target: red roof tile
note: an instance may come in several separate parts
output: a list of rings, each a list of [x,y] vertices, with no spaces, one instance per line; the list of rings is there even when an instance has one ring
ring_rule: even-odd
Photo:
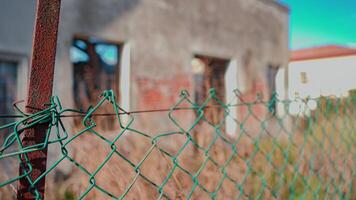
[[[341,46],[331,45],[330,46],[326,46],[311,48],[304,49],[293,51],[292,51],[290,59],[290,61],[297,61],[308,60],[325,58],[336,57],[354,55],[356,55],[356,49],[352,48],[345,47]]]

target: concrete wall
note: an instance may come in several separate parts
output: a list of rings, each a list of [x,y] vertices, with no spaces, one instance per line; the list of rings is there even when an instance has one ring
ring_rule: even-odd
[[[131,68],[124,73],[129,74],[125,79],[121,79],[121,89],[127,90],[125,97],[130,106],[126,105],[126,109],[133,110],[167,108],[173,105],[178,98],[181,89],[187,89],[191,94],[193,89],[193,77],[191,61],[195,54],[231,59],[230,65],[237,67],[230,73],[236,73],[226,80],[236,79],[232,86],[236,85],[243,93],[243,98],[248,101],[255,99],[257,91],[268,94],[267,81],[267,65],[287,66],[289,56],[288,43],[288,10],[271,0],[90,0],[62,0],[61,19],[60,23],[55,76],[54,94],[59,95],[65,108],[74,107],[73,94],[73,70],[69,55],[72,40],[74,35],[81,35],[90,36],[105,40],[125,43],[126,50],[125,57],[127,62],[122,64]],[[0,56],[10,57],[19,61],[19,82],[18,99],[24,99],[25,95],[29,55],[30,55],[35,7],[35,0],[0,0]],[[177,130],[171,127],[175,127],[165,112],[134,115],[135,121],[131,127],[150,134],[154,134]],[[189,128],[195,116],[193,111],[175,114],[176,120],[184,127]],[[52,146],[49,151],[49,165],[57,158],[58,147]],[[256,106],[254,110],[255,114],[266,114],[266,106]],[[242,118],[247,114],[247,109],[237,109],[237,117]],[[259,129],[259,121],[252,121],[250,127]],[[73,134],[68,125],[73,124],[67,118],[65,122],[68,131]],[[226,125],[228,129],[238,131],[235,126]],[[172,145],[177,139],[173,139],[166,143]],[[260,130],[250,129],[253,133]],[[110,133],[105,132],[105,138]],[[70,167],[61,167],[68,170]]]
[[[351,55],[349,56],[345,56],[317,59],[294,61],[289,64],[289,81],[290,83],[288,89],[290,98],[296,98],[296,96],[302,98],[308,98],[306,97],[316,98],[322,96],[329,96],[334,95],[339,96],[344,95],[348,95],[349,90],[355,89],[356,85],[356,81],[354,77],[354,72],[356,65],[356,55]],[[304,76],[305,81],[303,84],[303,77],[300,76]],[[320,75],[322,71],[322,77]]]
[[[268,64],[286,66],[288,59],[288,11],[274,3],[263,1],[229,0],[215,1],[198,0],[194,1],[186,0],[175,1],[161,0],[75,0],[63,0],[62,17],[60,29],[59,52],[60,57],[56,75],[58,81],[65,77],[71,77],[71,65],[68,59],[70,42],[74,34],[86,35],[113,41],[131,43],[131,109],[154,108],[161,107],[163,102],[170,104],[171,95],[175,95],[183,88],[191,88],[192,83],[191,60],[194,54],[201,54],[237,60],[241,73],[245,79],[240,87],[244,90],[250,90],[253,80],[265,82],[266,71]],[[66,93],[71,90],[71,84],[65,85],[57,84],[59,93]]]
[[[18,74],[16,91],[17,95],[17,99],[26,99],[27,79],[29,62],[29,58],[31,50],[32,42],[32,34],[34,23],[35,16],[35,12],[36,0],[0,0],[0,59],[19,63],[18,64]]]
[[[287,66],[289,54],[288,47],[288,10],[282,6],[271,0],[176,0],[62,0],[62,5],[55,76],[55,87],[54,94],[58,94],[62,100],[65,107],[73,107],[72,80],[72,65],[69,58],[69,50],[73,36],[77,34],[95,37],[106,40],[126,43],[130,48],[130,79],[126,82],[122,82],[129,90],[130,110],[164,108],[171,106],[177,98],[181,89],[187,89],[192,93],[193,79],[191,65],[191,60],[195,54],[218,57],[234,60],[237,66],[236,75],[238,82],[237,86],[245,95],[247,100],[254,98],[256,92],[261,91],[268,95],[266,85],[267,65]],[[13,52],[29,56],[34,15],[34,0],[1,0],[0,25],[10,28],[0,30],[0,50],[4,52]]]
[[[35,8],[36,0],[0,0],[0,53],[3,52],[23,55],[28,56],[31,50],[32,36],[33,25],[35,17]]]

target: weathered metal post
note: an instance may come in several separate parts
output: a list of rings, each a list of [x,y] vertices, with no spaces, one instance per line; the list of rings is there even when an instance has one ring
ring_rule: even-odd
[[[52,94],[54,71],[56,48],[58,28],[60,8],[60,4],[61,0],[37,0],[36,17],[33,38],[33,42],[30,75],[26,105],[26,111],[29,113],[39,112],[35,108],[43,109],[46,108],[45,104],[50,102]],[[29,161],[33,168],[30,175],[32,180],[36,180],[46,169],[47,152],[47,148],[42,150],[29,153],[28,154]],[[25,131],[22,140],[22,145],[27,146],[42,143],[45,137],[48,124],[39,124]],[[17,195],[17,199],[34,199],[35,197],[31,191],[31,185],[26,178],[21,178],[19,182]],[[44,199],[45,182],[45,178],[42,178],[34,187],[39,191],[41,199]],[[19,174],[24,174],[25,169],[20,166]],[[21,161],[24,161],[23,156]]]

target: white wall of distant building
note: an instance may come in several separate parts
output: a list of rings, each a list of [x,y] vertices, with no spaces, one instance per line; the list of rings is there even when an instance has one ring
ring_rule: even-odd
[[[356,88],[356,55],[354,56],[350,56],[338,57],[319,59],[300,61],[294,61],[289,64],[288,75],[288,88],[289,98],[293,99],[297,96],[304,98],[309,96],[312,97],[335,95],[338,96],[343,95],[347,95],[349,90]],[[277,80],[277,83],[281,84],[281,80]]]

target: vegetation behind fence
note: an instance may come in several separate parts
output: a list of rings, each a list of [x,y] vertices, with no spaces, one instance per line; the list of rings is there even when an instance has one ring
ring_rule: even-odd
[[[187,92],[182,92],[179,101],[166,111],[172,131],[157,134],[144,132],[134,127],[135,121],[134,113],[127,112],[120,108],[112,91],[105,91],[99,103],[84,113],[78,110],[63,108],[57,96],[52,98],[49,108],[30,115],[19,111],[21,118],[12,123],[0,125],[0,165],[4,172],[0,173],[0,198],[12,198],[16,192],[16,184],[19,179],[26,179],[31,185],[31,194],[40,199],[36,184],[45,177],[47,184],[46,199],[276,199],[356,199],[356,148],[355,109],[356,99],[354,94],[344,98],[324,97],[316,99],[281,100],[273,97],[269,102],[257,97],[255,101],[246,102],[238,95],[234,104],[226,104],[220,101],[212,88],[209,96],[201,106],[192,102]],[[30,174],[34,172],[26,154],[55,146],[56,158],[36,180],[32,180]],[[42,143],[24,147],[21,141],[21,134],[27,129],[42,123],[48,123],[47,136]],[[99,123],[110,117],[115,119],[116,129],[107,132]],[[82,124],[70,129],[64,119],[73,117],[81,118]],[[235,123],[235,132],[228,133],[228,123]],[[113,114],[102,113],[102,107],[107,112],[109,107]],[[18,176],[18,167],[23,171],[23,175]],[[231,115],[234,108],[237,112],[237,116]],[[69,172],[63,173],[63,168]]]

